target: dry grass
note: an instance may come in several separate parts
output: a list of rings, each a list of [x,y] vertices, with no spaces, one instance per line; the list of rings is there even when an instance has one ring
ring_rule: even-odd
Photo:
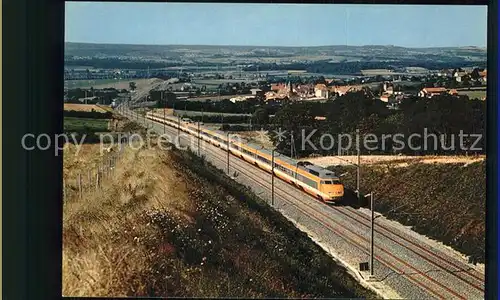
[[[113,110],[110,106],[106,105],[101,105],[97,104],[96,106],[107,112],[113,112]]]
[[[156,108],[152,110],[151,111],[151,112],[161,115],[165,114],[167,116],[173,116],[173,109],[167,108],[166,109],[160,108]]]
[[[187,197],[182,180],[175,176],[173,170],[165,166],[158,158],[154,150],[135,151],[127,149],[121,157],[113,180],[104,181],[103,192],[87,191],[81,201],[76,198],[70,199],[64,204],[63,227],[63,295],[80,296],[112,296],[147,295],[146,282],[134,282],[134,276],[141,274],[148,265],[153,253],[147,251],[146,247],[137,243],[137,236],[156,235],[153,229],[140,221],[142,212],[149,210],[167,210],[183,216],[183,211],[189,211]],[[65,161],[65,175],[70,176],[82,168],[94,167],[99,161],[99,145],[85,145],[77,158],[66,154]],[[67,152],[72,151],[71,146]]]
[[[92,104],[83,104],[69,103],[65,103],[64,106],[64,110],[67,111],[82,111],[89,112],[93,110],[97,112],[103,113],[107,112],[107,111],[99,106]]]
[[[429,163],[414,161],[405,166],[398,164],[381,163],[362,167],[361,184],[361,193],[367,193],[374,192],[376,196],[375,209],[390,219],[396,220],[404,225],[411,226],[417,232],[438,240],[471,257],[473,261],[484,263],[485,259],[485,248],[486,160],[464,163],[464,161],[451,160],[444,163]],[[354,166],[338,166],[329,168],[338,173],[347,173],[342,179],[347,189],[354,190],[356,186],[356,171]]]
[[[483,161],[486,159],[485,155],[457,156],[410,156],[388,155],[363,155],[360,159],[362,165],[385,164],[389,163],[396,167],[399,166],[403,167],[413,163],[436,164],[455,164],[457,163],[466,165],[471,163]],[[305,160],[323,167],[327,167],[335,165],[351,165],[357,163],[357,156],[350,155],[348,156],[333,156],[315,157],[300,159]]]

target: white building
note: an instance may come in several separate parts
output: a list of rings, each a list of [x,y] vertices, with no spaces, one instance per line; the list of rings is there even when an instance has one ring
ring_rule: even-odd
[[[329,95],[329,91],[325,84],[317,84],[315,87],[315,95],[317,98],[321,98],[328,99]]]

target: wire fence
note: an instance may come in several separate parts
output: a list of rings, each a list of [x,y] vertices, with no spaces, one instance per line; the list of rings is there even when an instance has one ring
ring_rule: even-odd
[[[63,181],[63,200],[65,201],[76,198],[83,199],[84,193],[92,191],[98,191],[102,189],[104,182],[109,180],[114,176],[116,169],[116,165],[123,151],[122,145],[119,145],[118,150],[110,152],[103,156],[97,166],[93,168],[85,170],[82,170],[75,175],[69,176],[64,176]]]

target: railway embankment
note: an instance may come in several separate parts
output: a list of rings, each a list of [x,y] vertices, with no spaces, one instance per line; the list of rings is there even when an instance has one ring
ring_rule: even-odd
[[[153,142],[151,148],[134,149],[125,147],[116,164],[113,176],[103,182],[101,190],[89,189],[84,191],[83,196],[65,199],[63,218],[63,295],[68,296],[86,296],[237,297],[260,298],[267,297],[320,298],[376,298],[375,294],[362,287],[343,267],[339,266],[318,246],[279,213],[274,211],[247,188],[233,181],[222,172],[191,153],[175,150],[162,150]],[[99,145],[87,144],[79,155],[74,155],[75,147],[65,149],[65,173],[75,174],[85,170],[93,157],[99,157]],[[125,123],[124,128],[136,128]]]
[[[406,226],[411,226],[413,230],[430,238],[438,241],[468,256],[471,262],[485,263],[486,178],[486,161],[476,161],[468,163],[427,163],[416,161],[408,161],[403,165],[389,161],[365,166],[361,170],[361,194],[367,194],[373,191],[375,196],[374,209],[388,218],[396,221]],[[356,186],[356,168],[351,166],[338,166],[329,168],[339,174],[347,173],[342,179],[348,190],[346,201],[348,205],[357,205],[366,206],[368,203],[358,203],[352,191]]]

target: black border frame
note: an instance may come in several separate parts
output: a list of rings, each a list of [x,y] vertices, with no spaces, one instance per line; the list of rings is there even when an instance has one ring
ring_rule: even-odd
[[[3,295],[5,299],[61,299],[62,225],[62,156],[55,156],[53,144],[48,151],[24,151],[21,146],[21,137],[26,133],[46,133],[53,137],[57,133],[61,133],[63,128],[63,100],[64,2],[60,0],[17,0],[3,3],[3,108],[2,112],[3,138],[2,170],[3,174],[2,215],[3,237]],[[364,0],[322,1],[277,1],[253,2],[254,3],[324,3],[347,4],[411,4],[434,5],[440,4],[488,5],[488,61],[487,122],[487,222],[486,253],[488,263],[486,269],[486,300],[498,297],[498,219],[498,173],[497,148],[498,76],[497,72],[498,62],[498,1],[476,0],[449,1],[443,0],[394,0],[368,1]],[[169,1],[167,2],[216,2],[215,1]],[[248,2],[242,1],[216,1],[220,3]]]
[[[2,169],[3,177],[3,213],[2,217],[3,235],[3,296],[7,299],[61,299],[62,219],[62,157],[54,155],[53,146],[51,151],[23,151],[20,141],[25,133],[46,133],[52,136],[62,131],[63,125],[62,113],[63,85],[64,5],[63,1],[12,1],[3,4],[3,107],[2,111],[3,141]]]

